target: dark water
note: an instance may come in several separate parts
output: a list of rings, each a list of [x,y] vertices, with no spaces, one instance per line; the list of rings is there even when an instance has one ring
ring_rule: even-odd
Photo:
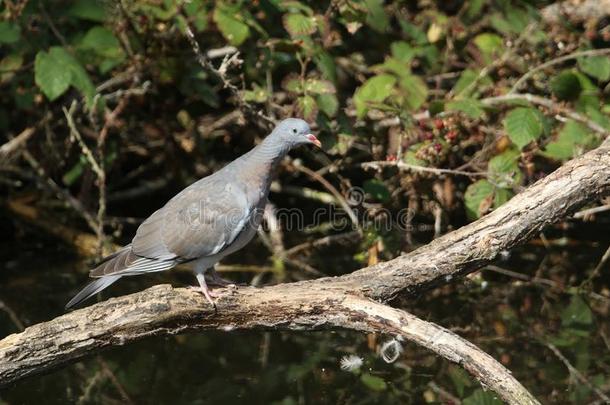
[[[388,364],[378,354],[379,346],[392,337],[341,331],[309,332],[250,332],[211,332],[150,339],[124,347],[114,348],[46,375],[29,378],[0,391],[0,404],[131,403],[262,403],[294,404],[327,403],[451,403],[450,396],[466,404],[494,404],[492,394],[483,390],[459,368],[408,342],[402,344],[404,351],[395,362]],[[570,375],[565,363],[548,348],[549,343],[555,346],[590,384],[605,392],[610,391],[610,280],[607,263],[589,291],[579,287],[592,271],[609,245],[608,217],[600,221],[584,224],[577,222],[548,230],[544,241],[540,239],[517,249],[495,264],[505,273],[487,270],[450,285],[429,291],[414,299],[398,299],[394,304],[451,329],[473,342],[507,366],[521,382],[545,403],[589,403],[600,398],[586,385]],[[15,246],[9,242],[3,246],[0,280],[0,300],[11,311],[0,311],[0,337],[18,331],[18,322],[27,325],[48,320],[63,313],[63,306],[86,279],[87,263],[78,260],[64,247],[52,240],[36,238],[31,243]],[[195,282],[189,273],[171,272],[166,274],[121,280],[104,296],[125,294],[159,283],[171,283],[177,286]],[[364,362],[359,370],[351,372],[340,369],[340,358],[352,354],[359,356]],[[353,256],[356,245],[333,253],[335,261],[343,253],[347,259]],[[535,282],[521,280],[510,271],[527,277],[538,276]],[[241,274],[240,280],[247,280],[251,275]]]

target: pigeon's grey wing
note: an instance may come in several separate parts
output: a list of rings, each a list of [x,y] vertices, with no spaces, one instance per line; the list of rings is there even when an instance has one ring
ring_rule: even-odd
[[[140,226],[132,243],[133,252],[143,257],[185,261],[216,254],[229,246],[246,225],[253,211],[253,204],[249,202],[245,191],[235,183],[221,178],[208,178],[208,181],[195,183],[176,196],[161,209],[156,212]]]

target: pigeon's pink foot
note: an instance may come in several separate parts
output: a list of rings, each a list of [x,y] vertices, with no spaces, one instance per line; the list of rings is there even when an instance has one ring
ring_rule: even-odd
[[[212,295],[206,284],[205,278],[202,273],[197,273],[197,275],[196,276],[200,286],[199,290],[205,297],[213,306],[216,311],[216,305],[213,299],[212,300]]]

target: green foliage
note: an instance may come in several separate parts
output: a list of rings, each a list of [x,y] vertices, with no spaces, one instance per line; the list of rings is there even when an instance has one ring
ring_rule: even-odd
[[[309,16],[304,15],[300,13],[291,13],[285,15],[283,19],[284,27],[289,32],[291,36],[296,37],[310,35],[314,33],[317,29],[317,25],[315,17]]]
[[[354,103],[358,117],[362,118],[373,103],[380,103],[389,97],[397,80],[394,76],[387,74],[381,74],[368,79],[362,86],[358,88],[354,94]]]
[[[20,37],[20,27],[17,25],[8,21],[0,21],[0,44],[4,43],[6,44],[10,44],[14,43],[18,41]]]
[[[361,380],[364,385],[371,390],[376,391],[383,391],[387,389],[387,385],[385,381],[381,378],[364,372],[361,376]]]
[[[499,56],[503,53],[503,41],[501,37],[495,34],[487,33],[477,35],[474,39],[474,42],[481,52],[484,60],[487,64],[491,63],[493,59]]]
[[[239,4],[231,5],[224,3],[220,3],[216,5],[213,14],[213,18],[222,34],[230,44],[237,46],[242,44],[250,35],[250,28],[243,20]]]
[[[578,64],[580,68],[583,72],[596,79],[600,81],[608,81],[610,78],[610,56],[591,56],[593,57],[578,58]]]
[[[386,185],[382,182],[378,180],[372,179],[374,180],[368,180],[364,182],[363,187],[366,193],[370,194],[374,199],[383,202],[387,202],[390,198],[390,193]]]
[[[489,391],[485,391],[482,389],[477,389],[468,397],[463,400],[461,404],[468,405],[501,405],[504,403],[497,396],[497,395]]]
[[[474,99],[460,99],[452,101],[445,104],[445,109],[448,111],[458,111],[462,112],[471,118],[476,119],[481,117],[484,112],[482,104],[478,100]]]
[[[561,100],[574,100],[579,96],[582,89],[581,84],[577,76],[573,72],[569,71],[563,71],[558,75],[552,78],[550,82],[550,86],[552,91],[555,96]]]
[[[536,109],[525,107],[520,107],[512,110],[508,113],[503,121],[504,128],[512,142],[520,149],[527,145],[531,142],[536,140],[543,134],[543,123],[539,114]]]
[[[568,121],[558,134],[556,139],[548,143],[545,148],[544,155],[557,160],[566,160],[580,154],[586,150],[596,145],[596,139],[585,126],[574,121]]]

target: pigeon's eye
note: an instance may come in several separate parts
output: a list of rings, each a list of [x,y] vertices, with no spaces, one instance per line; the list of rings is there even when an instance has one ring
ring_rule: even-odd
[[[292,131],[295,135],[297,133],[297,129],[295,128],[294,127]]]

